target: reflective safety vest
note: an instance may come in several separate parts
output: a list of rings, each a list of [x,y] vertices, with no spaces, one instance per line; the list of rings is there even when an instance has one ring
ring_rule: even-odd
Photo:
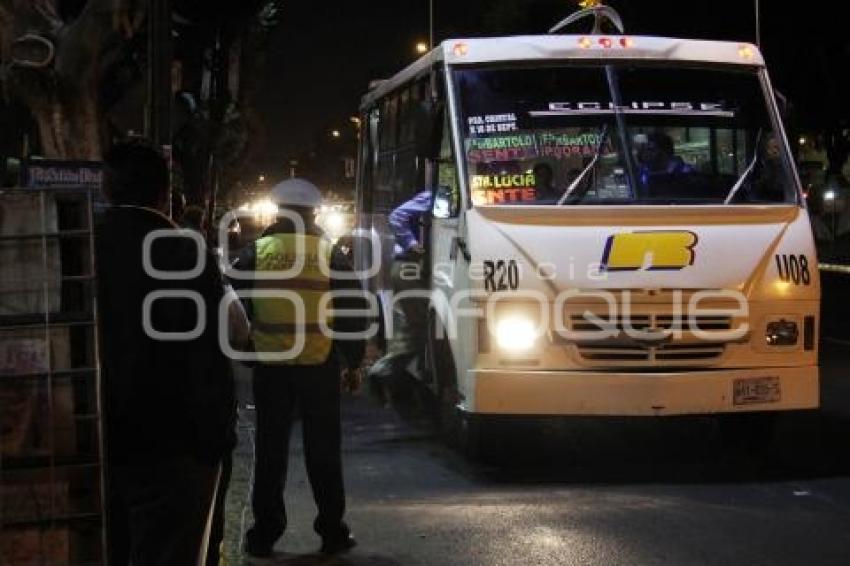
[[[329,241],[319,236],[288,234],[275,234],[258,239],[255,244],[257,278],[254,283],[255,290],[289,291],[297,297],[262,298],[252,297],[253,314],[252,329],[255,349],[259,360],[264,363],[288,365],[320,365],[326,362],[332,350],[332,339],[323,333],[319,324],[319,307],[322,296],[330,291],[330,278],[322,270],[320,262],[324,262],[326,273],[329,268],[332,248]],[[299,239],[303,240],[304,245],[300,252],[304,254],[303,268],[287,279],[261,279],[263,272],[286,271],[296,268]],[[304,346],[292,353],[298,354],[287,360],[280,360],[281,353],[291,351],[300,341]],[[295,301],[303,305],[303,319],[298,321]],[[329,311],[324,319],[329,329],[332,324],[332,317]]]

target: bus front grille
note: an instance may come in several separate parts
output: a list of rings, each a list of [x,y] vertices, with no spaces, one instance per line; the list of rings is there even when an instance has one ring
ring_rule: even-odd
[[[564,341],[573,344],[578,358],[584,364],[596,366],[625,367],[670,366],[694,367],[711,365],[724,355],[726,347],[723,336],[733,329],[733,319],[727,316],[695,316],[691,318],[665,313],[643,313],[626,316],[599,317],[576,314],[569,315],[570,329],[575,335]]]
[[[638,331],[642,331],[654,328],[660,330],[685,331],[691,329],[697,329],[704,332],[719,331],[727,331],[732,329],[732,319],[727,316],[707,316],[703,315],[695,316],[690,320],[687,316],[663,315],[640,315],[605,317],[588,317],[583,314],[575,314],[570,316],[571,328],[574,332],[592,332],[614,330],[623,332],[630,328]]]
[[[618,346],[603,344],[595,345],[583,344],[577,347],[580,357],[584,360],[590,362],[615,362],[620,364],[629,363],[675,365],[698,365],[715,360],[723,355],[725,348],[723,344],[669,344],[645,347],[637,346]]]

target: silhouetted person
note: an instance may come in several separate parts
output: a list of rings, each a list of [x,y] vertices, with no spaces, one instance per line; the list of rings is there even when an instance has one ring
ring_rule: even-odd
[[[160,153],[139,143],[115,146],[105,157],[104,192],[111,205],[99,220],[96,234],[98,289],[107,450],[110,564],[157,565],[203,563],[207,549],[209,517],[216,493],[221,459],[234,445],[235,398],[231,370],[218,344],[218,309],[224,287],[214,259],[207,249],[184,237],[160,238],[149,247],[150,268],[166,272],[185,272],[204,261],[200,275],[177,281],[164,279],[145,271],[143,252],[145,239],[158,230],[177,230],[177,226],[162,213],[168,205],[169,172]],[[157,292],[194,293],[203,300],[201,306],[188,299],[161,298],[151,301]],[[207,320],[196,336],[183,337],[179,342],[152,333],[191,333],[197,326],[199,314]],[[149,311],[149,327],[144,322],[143,311]]]
[[[561,195],[558,190],[554,185],[554,171],[548,163],[542,162],[534,166],[533,171],[535,182],[535,197],[537,202],[555,203],[560,199]]]
[[[647,141],[641,148],[639,152],[640,170],[640,182],[645,186],[651,185],[654,180],[661,179],[665,180],[675,176],[695,173],[694,168],[683,161],[681,157],[675,155],[675,147],[672,138],[664,132],[657,132],[647,135]]]

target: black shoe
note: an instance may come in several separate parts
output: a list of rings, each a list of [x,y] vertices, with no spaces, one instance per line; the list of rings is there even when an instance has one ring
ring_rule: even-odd
[[[357,542],[353,535],[349,534],[341,537],[323,539],[322,545],[320,551],[325,554],[336,554],[345,552],[357,546]]]

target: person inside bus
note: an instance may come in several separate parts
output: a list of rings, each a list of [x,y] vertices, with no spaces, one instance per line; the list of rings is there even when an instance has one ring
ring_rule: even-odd
[[[755,178],[753,200],[772,202],[781,202],[785,200],[785,195],[792,189],[788,187],[787,178],[782,160],[781,143],[774,133],[770,133],[760,148],[760,156],[753,177]]]
[[[558,190],[554,185],[554,172],[551,166],[545,162],[540,162],[535,165],[533,169],[533,173],[535,181],[535,199],[537,203],[548,204],[556,204],[560,198],[561,195]]]
[[[659,183],[665,184],[677,177],[695,173],[695,169],[681,158],[675,154],[675,147],[672,138],[664,132],[655,132],[648,135],[646,141],[638,152],[639,168],[639,177],[641,185],[648,188]]]
[[[394,294],[425,289],[424,272],[425,248],[422,235],[423,220],[431,214],[433,205],[433,191],[429,189],[420,192],[393,210],[389,216],[389,224],[395,239],[393,254],[394,260],[391,273]],[[417,297],[393,301],[393,335],[385,355],[374,364],[368,374],[373,387],[383,393],[390,385],[389,380],[401,374],[408,363],[421,353],[426,338],[424,321],[427,313],[427,301]]]

